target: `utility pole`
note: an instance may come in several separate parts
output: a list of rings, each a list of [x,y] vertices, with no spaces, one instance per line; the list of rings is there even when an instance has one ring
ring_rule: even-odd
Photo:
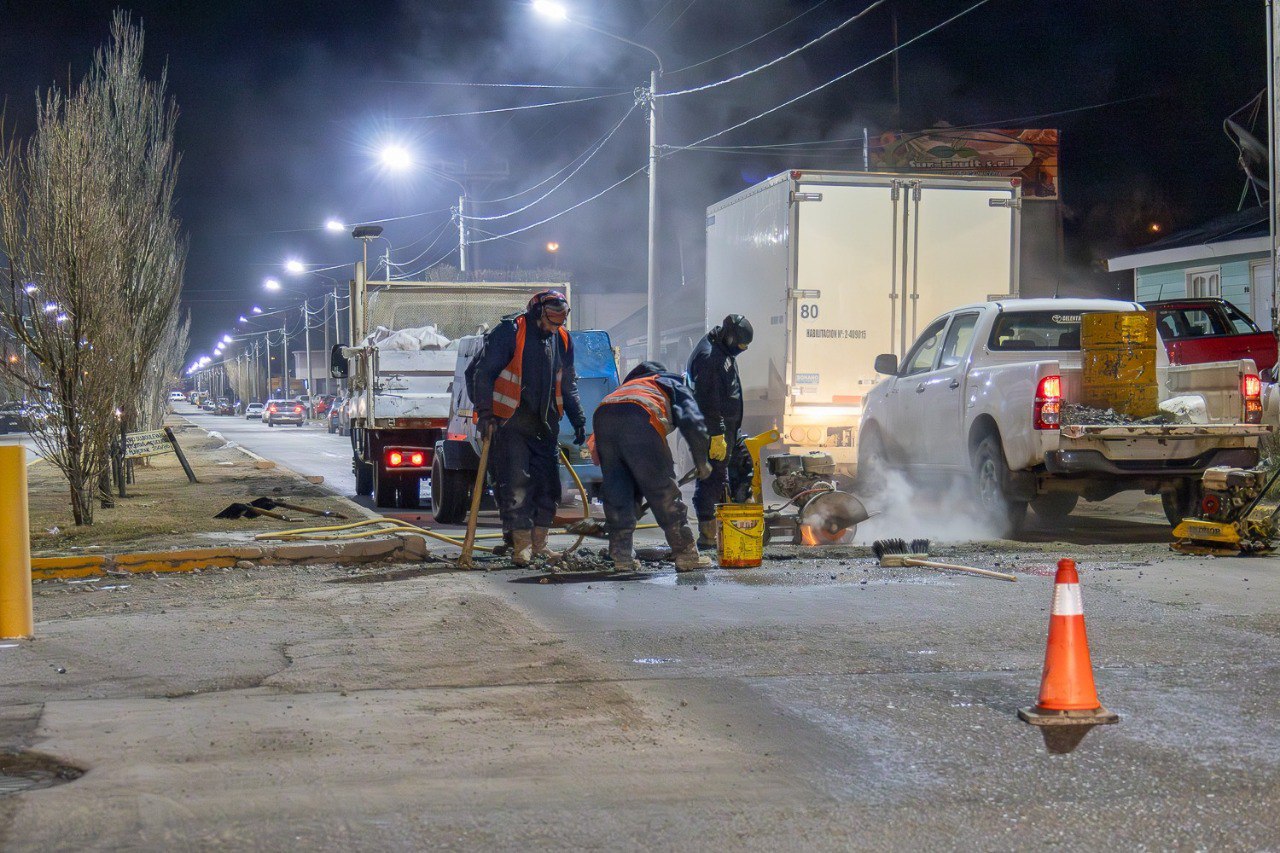
[[[330,328],[327,319],[324,315],[327,311],[330,299],[330,294],[326,293],[323,302],[324,307],[321,313],[321,324],[324,330],[324,363],[326,366],[329,362],[331,349]],[[326,387],[331,394],[332,392],[331,386],[333,381],[331,378],[326,381]],[[333,296],[333,310],[336,316],[337,309],[336,300],[336,293]]]
[[[281,384],[281,399],[289,399],[290,387],[289,382],[287,320],[282,313],[282,343],[281,347],[282,359]]]
[[[306,407],[309,418],[314,410],[315,395],[312,365],[310,341],[309,308],[309,300],[303,300],[302,315],[304,327],[304,345],[306,352],[306,389],[309,399]]]
[[[657,174],[658,148],[657,81],[660,69],[656,68],[651,71],[648,98],[649,138],[648,223],[648,264],[647,299],[646,360],[656,361],[658,357],[656,294],[657,286]]]
[[[1280,168],[1280,147],[1277,143],[1277,128],[1280,123],[1279,108],[1277,97],[1280,92],[1280,65],[1277,61],[1277,46],[1280,42],[1280,15],[1277,15],[1275,0],[1266,0],[1267,50],[1268,74],[1267,79],[1268,107],[1269,179],[1269,235],[1271,267],[1271,320],[1273,333],[1280,341],[1280,317],[1277,301],[1280,294],[1280,249],[1278,245],[1277,198],[1278,177],[1277,173]]]
[[[458,202],[458,227],[459,249],[459,269],[462,273],[467,271],[467,243],[466,220],[466,196],[464,191],[459,195]]]

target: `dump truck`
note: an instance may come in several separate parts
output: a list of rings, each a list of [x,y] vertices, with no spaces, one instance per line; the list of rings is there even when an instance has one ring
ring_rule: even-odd
[[[738,360],[743,385],[745,433],[750,435],[777,428],[789,454],[820,450],[832,456],[844,474],[856,470],[856,443],[866,394],[879,380],[871,366],[878,353],[902,354],[926,322],[954,305],[1019,293],[1020,179],[793,170],[775,176],[707,208],[705,321],[709,329],[731,313],[745,314],[755,328],[754,343]]]
[[[349,413],[353,471],[357,495],[372,495],[377,507],[418,508],[422,481],[430,477],[437,443],[445,438],[450,415],[451,389],[458,355],[457,340],[485,332],[505,317],[523,312],[532,294],[552,288],[569,294],[568,282],[480,281],[366,281],[363,263],[357,263],[355,279],[351,282],[350,345],[335,345],[331,354],[331,376],[346,379],[350,389]]]

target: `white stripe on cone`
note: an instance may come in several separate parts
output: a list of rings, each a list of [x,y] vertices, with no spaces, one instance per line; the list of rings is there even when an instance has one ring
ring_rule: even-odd
[[[1082,599],[1079,584],[1074,583],[1056,584],[1051,614],[1057,616],[1072,616],[1083,615]]]

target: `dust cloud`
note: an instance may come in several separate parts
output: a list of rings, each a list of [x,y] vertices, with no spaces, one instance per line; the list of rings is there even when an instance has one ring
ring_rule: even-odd
[[[1001,530],[981,509],[974,494],[971,483],[963,479],[953,479],[945,484],[932,483],[922,484],[913,483],[900,471],[888,470],[879,477],[883,485],[873,490],[861,485],[855,492],[873,516],[858,527],[855,540],[859,544],[870,544],[875,540],[893,537],[906,539],[925,538],[938,543],[961,543],[1004,538],[1007,531]]]

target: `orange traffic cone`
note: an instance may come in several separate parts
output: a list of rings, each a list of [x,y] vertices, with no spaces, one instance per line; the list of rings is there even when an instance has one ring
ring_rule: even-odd
[[[1032,725],[1086,725],[1118,722],[1119,716],[1101,707],[1094,682],[1086,635],[1079,581],[1074,560],[1062,559],[1058,564],[1042,681],[1036,706],[1019,710],[1018,716]]]

